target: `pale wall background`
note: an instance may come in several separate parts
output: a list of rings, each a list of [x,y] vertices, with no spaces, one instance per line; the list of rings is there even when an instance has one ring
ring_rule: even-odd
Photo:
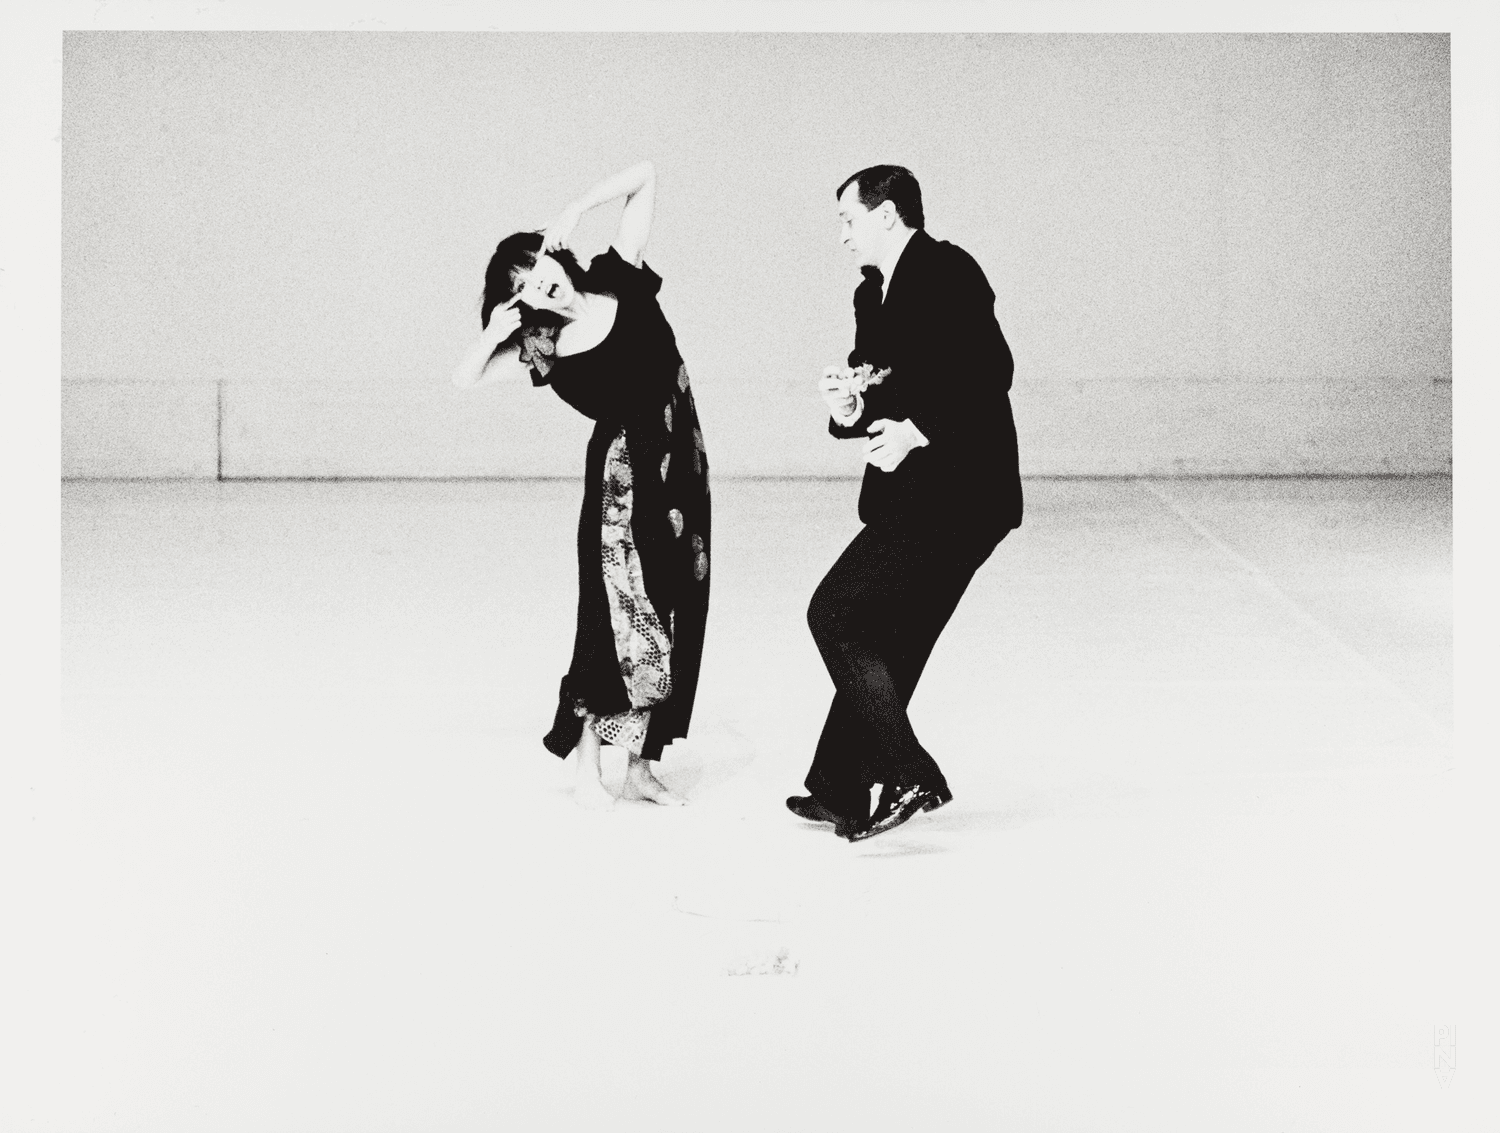
[[[460,394],[446,375],[476,332],[482,270],[496,240],[518,227],[537,227],[596,179],[645,156],[659,166],[658,218],[646,259],[666,278],[662,296],[692,374],[717,475],[844,475],[859,471],[858,448],[829,441],[812,383],[851,343],[854,267],[836,241],[833,189],[851,171],[879,160],[910,165],[924,186],[930,232],[968,248],[988,273],[1018,366],[1013,394],[1026,474],[1447,472],[1451,467],[1449,58],[1446,35],[565,35],[382,33],[67,32],[63,67],[63,474],[75,477],[578,476],[588,425],[547,392],[512,386]],[[579,230],[587,252],[608,243],[617,206]]]

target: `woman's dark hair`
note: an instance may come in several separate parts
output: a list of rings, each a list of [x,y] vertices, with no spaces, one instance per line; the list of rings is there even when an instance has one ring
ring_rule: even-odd
[[[892,201],[898,216],[908,228],[923,229],[925,222],[920,187],[914,175],[907,168],[891,165],[876,165],[862,170],[846,179],[836,190],[836,198],[841,198],[848,185],[857,183],[857,197],[866,210],[873,210],[886,200]]]
[[[534,267],[540,257],[543,237],[540,232],[517,232],[499,242],[486,270],[481,315],[482,327],[487,327],[492,311],[516,294],[516,276]],[[521,302],[518,306],[522,316],[522,326],[519,334],[545,327],[560,328],[567,321],[554,312],[535,309]],[[575,289],[582,289],[584,272],[570,249],[562,248],[548,254],[561,265]]]

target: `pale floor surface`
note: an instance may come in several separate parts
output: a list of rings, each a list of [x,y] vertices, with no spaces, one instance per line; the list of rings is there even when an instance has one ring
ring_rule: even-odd
[[[572,641],[577,483],[67,484],[63,492],[64,763],[33,802],[49,884],[41,933],[48,1003],[7,1105],[33,1130],[895,1129],[1308,1130],[1438,1128],[1458,1094],[1435,1083],[1432,1030],[1462,1013],[1432,938],[1453,897],[1441,855],[1451,796],[1450,484],[1444,480],[1029,482],[1027,520],[982,568],[934,656],[912,710],[918,733],[947,771],[956,803],[855,847],[788,815],[831,692],[803,618],[812,588],[855,529],[855,482],[726,482],[715,486],[714,602],[693,736],[667,751],[662,778],[693,802],[678,813],[626,802],[604,816],[577,811],[566,792],[572,769],[540,748]]]

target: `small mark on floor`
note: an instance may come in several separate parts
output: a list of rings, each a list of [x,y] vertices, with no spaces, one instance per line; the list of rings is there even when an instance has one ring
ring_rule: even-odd
[[[725,974],[729,976],[796,976],[800,962],[790,956],[788,948],[782,947],[773,954],[767,954],[748,959],[726,968]]]

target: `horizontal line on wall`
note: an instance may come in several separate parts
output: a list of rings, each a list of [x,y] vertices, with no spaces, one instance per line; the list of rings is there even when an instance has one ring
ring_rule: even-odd
[[[581,482],[583,477],[577,476],[392,476],[225,476],[221,478],[224,483],[273,483],[296,482],[319,483],[405,483],[526,482]]]
[[[62,482],[127,483],[131,482],[278,483],[505,483],[582,482],[581,476],[252,476],[230,477],[118,477],[64,476]],[[1023,475],[1022,481],[1250,481],[1281,480],[1452,480],[1452,473],[1447,471],[1426,472],[1337,472],[1130,474],[1045,474]],[[860,476],[779,475],[717,475],[714,482],[860,482]]]
[[[1313,388],[1325,383],[1348,385],[1415,383],[1452,384],[1452,374],[1434,375],[1430,372],[1363,371],[1348,373],[1265,374],[1229,373],[1103,373],[1081,374],[1058,371],[1039,373],[1034,371],[1021,373],[1010,392],[1014,394],[1032,384],[1048,386],[1090,384],[1168,385],[1212,385],[1224,383]],[[218,384],[237,390],[272,390],[315,400],[320,396],[415,397],[441,397],[446,399],[465,392],[448,388],[448,382],[437,385],[407,383],[396,379],[372,383],[336,380],[310,386],[280,379],[183,377],[117,376],[97,375],[62,375],[62,386],[144,386],[199,389]]]
[[[65,475],[60,478],[62,483],[214,483],[222,482],[216,477],[209,475],[114,476]]]
[[[1103,481],[1113,480],[1138,481],[1247,480],[1399,480],[1452,479],[1451,471],[1405,472],[1373,471],[1369,472],[1281,472],[1259,473],[1191,473],[1111,474],[1045,474],[1023,475],[1022,481],[1084,480]]]

